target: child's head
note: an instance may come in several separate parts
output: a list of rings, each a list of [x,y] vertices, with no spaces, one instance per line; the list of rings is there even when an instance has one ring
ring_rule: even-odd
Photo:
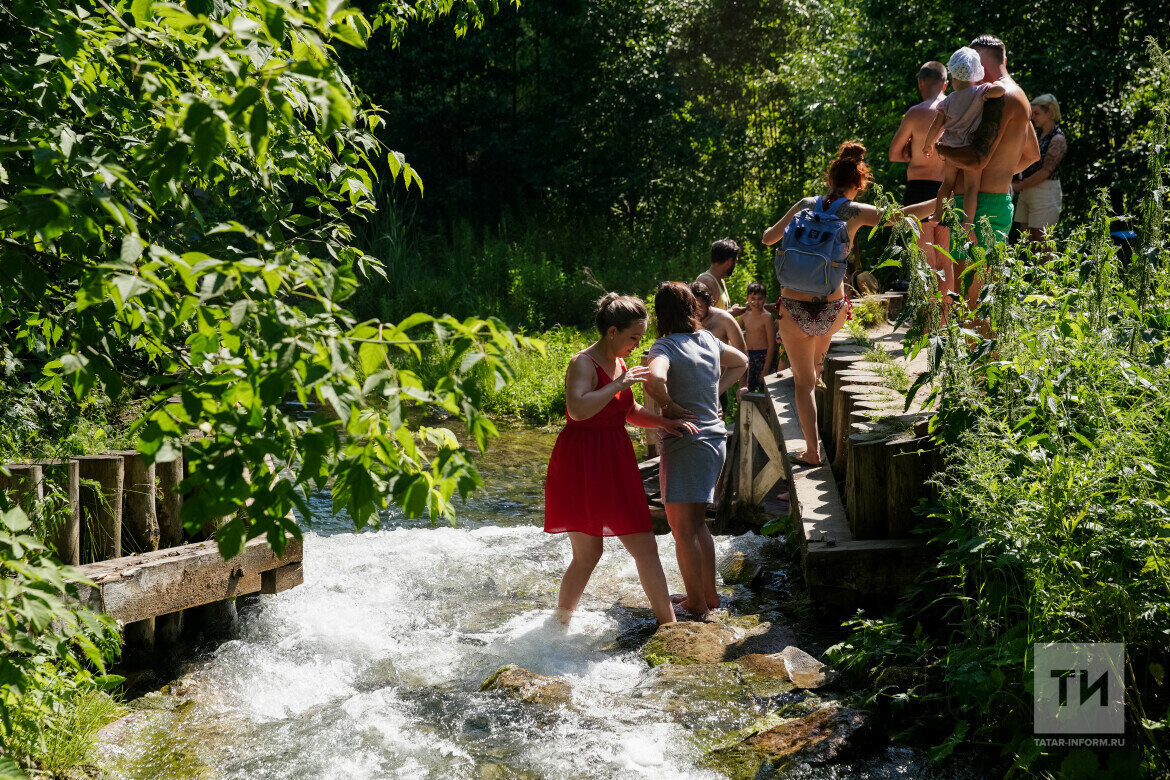
[[[766,289],[762,283],[758,282],[751,282],[747,288],[746,295],[748,304],[755,310],[758,311],[762,309],[766,298]]]
[[[962,47],[953,53],[946,66],[956,89],[964,88],[982,80],[985,74],[979,53],[970,47]]]

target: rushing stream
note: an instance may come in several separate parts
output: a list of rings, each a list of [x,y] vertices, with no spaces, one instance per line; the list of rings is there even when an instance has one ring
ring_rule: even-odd
[[[542,475],[554,436],[539,431],[506,432],[480,464],[488,486],[463,507],[457,529],[386,515],[382,529],[355,534],[343,519],[320,520],[305,537],[305,584],[275,597],[263,597],[241,609],[241,635],[193,658],[185,673],[168,686],[131,702],[133,713],[105,730],[101,750],[113,777],[134,778],[449,778],[720,777],[700,767],[705,733],[747,725],[760,714],[741,702],[696,707],[653,686],[653,673],[636,651],[654,628],[629,555],[612,539],[568,631],[551,624],[550,615],[570,550],[566,538],[542,533]],[[483,680],[505,662],[570,680],[573,706],[547,710],[478,691]],[[893,749],[874,762],[817,776],[926,776],[919,758]],[[720,557],[736,549],[766,553],[778,543],[748,535],[717,539]],[[658,539],[672,588],[681,588],[669,535]],[[744,601],[751,596],[742,586],[733,594]]]

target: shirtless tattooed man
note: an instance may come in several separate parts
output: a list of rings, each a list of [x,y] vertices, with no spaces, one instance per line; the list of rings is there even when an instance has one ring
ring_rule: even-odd
[[[986,108],[973,146],[947,156],[947,160],[962,168],[982,171],[977,208],[974,218],[978,238],[980,220],[987,216],[997,241],[1005,241],[1011,227],[1013,212],[1010,189],[1013,176],[1040,158],[1038,142],[1030,123],[1031,107],[1028,98],[1008,73],[1006,67],[1006,50],[1003,42],[993,35],[981,35],[971,42],[970,47],[978,52],[985,72],[983,83],[997,83],[1006,91],[1001,117],[990,116]],[[961,245],[966,236],[957,236],[955,241],[950,243],[952,256],[956,258],[959,274],[965,268],[966,254]],[[970,309],[976,308],[982,280],[973,279],[966,298]],[[938,229],[939,244],[950,241],[947,230]],[[962,196],[957,196],[955,205],[962,209]],[[979,137],[985,135],[987,140],[985,144],[979,143]],[[985,157],[981,152],[981,147],[989,150]]]

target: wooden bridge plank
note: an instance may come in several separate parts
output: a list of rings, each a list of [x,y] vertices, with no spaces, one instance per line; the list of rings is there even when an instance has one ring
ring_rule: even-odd
[[[303,559],[303,542],[289,538],[284,555],[278,558],[262,537],[248,542],[240,554],[227,561],[223,560],[214,541],[208,541],[95,563],[79,567],[83,575],[94,583],[94,587],[83,586],[79,589],[82,602],[94,609],[108,613],[125,624],[260,591],[264,572],[298,563]]]

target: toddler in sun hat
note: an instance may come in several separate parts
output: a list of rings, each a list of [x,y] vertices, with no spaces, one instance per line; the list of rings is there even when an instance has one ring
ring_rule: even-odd
[[[923,150],[926,157],[932,154],[937,143],[940,152],[945,156],[947,151],[970,146],[977,130],[983,120],[998,123],[998,116],[1002,114],[1004,88],[996,83],[981,84],[985,74],[978,52],[969,47],[960,47],[951,57],[947,65],[954,89],[938,106],[936,116],[926,136]],[[943,181],[939,190],[932,219],[940,219],[946,198],[957,192],[962,193],[965,225],[970,231],[976,209],[981,176],[978,170],[962,170],[948,161],[944,167]],[[991,107],[991,101],[997,101],[998,115],[984,115],[985,102]],[[980,159],[984,159],[988,150],[980,152]]]

